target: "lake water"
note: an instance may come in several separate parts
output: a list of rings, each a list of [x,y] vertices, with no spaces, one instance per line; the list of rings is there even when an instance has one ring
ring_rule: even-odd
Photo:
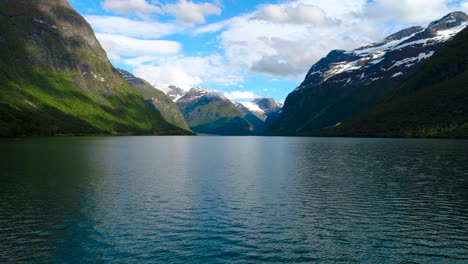
[[[361,263],[468,263],[468,141],[431,140],[291,138],[233,137],[85,137],[81,138],[64,138],[9,140],[0,140],[0,262],[57,263],[108,262],[117,263]]]

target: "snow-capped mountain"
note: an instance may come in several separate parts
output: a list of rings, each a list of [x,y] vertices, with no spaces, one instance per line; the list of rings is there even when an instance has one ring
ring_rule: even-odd
[[[254,127],[257,133],[261,133],[267,129],[277,118],[278,114],[282,107],[282,103],[278,103],[272,98],[257,98],[250,102],[235,103],[236,106],[243,115],[245,119],[251,123]]]
[[[468,24],[468,16],[462,12],[455,12],[449,14],[441,19],[430,23],[426,28],[420,27],[412,27],[405,29],[387,37],[381,42],[358,48],[352,51],[336,50],[332,51],[324,58],[312,66],[304,81],[297,89],[303,89],[325,84],[338,84],[343,86],[347,86],[369,84],[378,80],[394,78],[401,78],[411,71],[413,66],[431,57],[438,48],[444,43],[465,28]]]
[[[275,102],[276,101],[272,98],[257,98],[250,102],[245,102],[237,103],[236,105],[241,109],[245,111],[246,110],[255,115],[261,120],[265,122],[271,113],[275,113],[279,111],[282,107],[283,106],[279,103]]]
[[[380,42],[372,44],[349,51],[339,50],[334,50],[312,66],[301,85],[288,95],[279,118],[270,128],[267,134],[276,135],[321,135],[324,130],[339,126],[344,122],[357,116],[386,98],[391,98],[393,92],[406,81],[414,77],[426,61],[430,60],[439,50],[447,45],[468,26],[468,16],[462,12],[453,12],[434,22],[425,27],[410,27],[389,36]]]
[[[175,102],[177,102],[181,97],[185,95],[186,91],[179,87],[173,85],[165,86],[159,85],[155,85],[158,89],[162,91],[170,98]]]
[[[177,104],[180,108],[186,108],[186,107],[195,103],[202,99],[210,99],[222,101],[224,100],[228,100],[223,94],[207,89],[197,88],[195,87],[186,92],[183,92],[181,97],[176,100]]]
[[[193,88],[177,100],[176,104],[179,107],[191,129],[196,133],[205,134],[236,135],[247,135],[253,133],[253,126],[246,120],[245,120],[241,112],[237,109],[235,105],[221,93],[207,89]]]

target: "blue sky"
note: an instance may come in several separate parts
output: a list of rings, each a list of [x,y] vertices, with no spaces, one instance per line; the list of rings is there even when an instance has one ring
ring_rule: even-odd
[[[177,85],[185,89],[197,86],[222,91],[230,99],[238,101],[249,101],[256,97],[272,97],[279,101],[284,101],[287,95],[300,84],[311,65],[334,49],[351,49],[376,41],[395,31],[411,25],[424,25],[454,10],[468,11],[468,0],[319,0],[268,1],[264,0],[207,0],[201,1],[177,0],[69,0],[72,5],[93,27],[99,40],[107,52],[112,63],[117,67],[125,69],[157,86]]]

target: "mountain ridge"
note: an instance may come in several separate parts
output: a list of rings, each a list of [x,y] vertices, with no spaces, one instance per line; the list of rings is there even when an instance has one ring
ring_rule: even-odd
[[[388,90],[409,78],[418,71],[422,62],[428,59],[463,29],[468,23],[468,16],[461,12],[453,12],[436,21],[432,22],[425,28],[415,27],[405,29],[389,36],[379,43],[369,45],[349,51],[335,50],[331,52],[312,66],[303,83],[290,94],[286,100],[282,113],[276,122],[267,131],[266,135],[292,135],[315,136],[321,135],[323,130],[336,126],[346,120],[354,117],[380,100]]]
[[[188,131],[191,131],[186,121],[175,102],[168,96],[163,92],[159,90],[144,79],[139,78],[124,70],[118,69],[121,75],[127,80],[129,84],[133,86],[154,109],[161,114],[164,119],[169,123]]]
[[[235,105],[221,93],[206,89],[196,88],[192,88],[176,101],[176,103],[184,116],[192,131],[201,134],[230,135],[253,135],[253,126],[243,117],[241,112],[237,109]]]

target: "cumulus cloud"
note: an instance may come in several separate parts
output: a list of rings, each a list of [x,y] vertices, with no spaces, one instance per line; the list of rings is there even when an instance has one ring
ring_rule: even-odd
[[[276,4],[260,5],[252,12],[226,21],[200,27],[196,32],[201,34],[219,31],[220,46],[224,49],[226,57],[231,64],[274,77],[286,77],[301,80],[311,65],[334,49],[343,49],[348,50],[380,40],[387,35],[410,25],[426,25],[426,23],[439,18],[451,11],[462,9],[466,2],[455,4],[450,0],[403,0],[397,2],[393,0],[296,0]]]
[[[112,59],[118,59],[122,57],[152,56],[173,55],[178,53],[181,49],[181,45],[177,42],[173,41],[159,40],[144,40],[138,39],[117,35],[98,33],[96,35],[101,44],[107,52]]]
[[[309,23],[312,24],[321,25],[326,23],[328,19],[324,10],[317,6],[313,5],[301,3],[295,6],[285,5],[278,5],[270,4],[262,6],[258,11],[253,17],[253,19],[257,19],[267,21],[279,23],[288,23],[305,24]]]
[[[177,66],[173,66],[167,65],[161,66],[143,65],[135,68],[134,73],[135,75],[144,79],[148,81],[153,84],[163,85],[175,85],[185,90],[198,86],[202,83],[202,79],[197,76],[193,76],[186,72],[185,69]]]
[[[224,93],[224,96],[229,99],[232,100],[249,100],[258,98],[262,97],[250,91],[231,91],[233,92],[228,92]]]
[[[320,7],[319,18],[306,20],[305,15],[301,18],[293,18],[293,14],[298,12],[306,6],[316,8],[307,1],[295,1],[277,5],[268,5],[268,9],[277,9],[282,12],[278,15],[265,14],[265,6],[260,6],[253,12],[231,20],[229,25],[221,32],[219,37],[221,44],[225,51],[226,56],[231,63],[258,73],[265,74],[274,77],[284,77],[293,78],[298,80],[302,78],[313,63],[325,55],[331,50],[336,48],[345,49],[353,48],[367,42],[376,35],[374,31],[363,31],[362,24],[367,24],[360,21],[356,14],[362,10],[367,1],[345,0],[315,0],[315,4]],[[326,23],[328,21],[344,21],[341,23]],[[323,22],[326,24],[314,24]]]
[[[184,0],[180,0],[177,4],[167,4],[163,6],[163,10],[167,13],[173,15],[177,21],[185,25],[192,26],[196,24],[201,24],[206,22],[205,17],[209,15],[221,15],[221,9],[216,5],[209,3],[201,3],[199,4]]]
[[[218,5],[206,2],[204,3],[195,3],[191,1],[184,0],[180,0],[174,4],[170,3],[162,5],[162,4],[157,5],[146,2],[146,0],[105,0],[102,3],[102,7],[107,11],[119,14],[129,14],[136,15],[144,19],[148,19],[155,14],[161,15],[165,14],[169,14],[175,17],[176,21],[186,26],[192,26],[196,24],[201,24],[206,22],[206,16],[215,15],[220,15],[222,11]]]
[[[468,1],[456,2],[452,0],[403,0],[399,1],[387,0],[298,0],[282,1],[278,4],[259,5],[251,12],[211,24],[196,26],[205,22],[208,15],[221,15],[221,10],[217,4],[194,2],[187,0],[179,0],[172,4],[152,4],[143,0],[107,0],[103,4],[108,3],[107,10],[118,13],[136,14],[144,18],[154,14],[168,14],[174,16],[177,22],[171,24],[111,17],[86,17],[96,30],[108,34],[98,34],[99,39],[110,55],[133,68],[136,75],[156,84],[165,85],[172,84],[187,89],[207,83],[236,86],[243,82],[243,76],[250,72],[258,73],[275,78],[293,78],[298,81],[302,80],[310,66],[333,49],[351,49],[382,39],[386,35],[410,25],[423,25],[456,9],[468,11]],[[182,32],[188,26],[195,26],[193,34],[216,34],[216,54],[201,56],[190,56],[181,54],[181,44],[172,41],[146,40],[140,39],[154,39]],[[256,97],[253,92],[236,91],[226,94],[233,100],[251,99]]]
[[[149,18],[152,14],[156,13],[160,13],[162,12],[160,8],[154,5],[150,4],[144,0],[106,0],[102,2],[102,6],[106,11],[110,11],[119,14],[135,14],[143,18]]]
[[[97,32],[103,32],[109,34],[119,35],[123,35],[129,37],[143,38],[147,39],[150,38],[158,38],[176,33],[182,30],[181,28],[173,24],[160,23],[152,21],[142,21],[134,20],[126,18],[114,16],[85,16],[85,19],[92,25],[93,29]]]
[[[395,22],[412,23],[425,23],[433,20],[448,13],[450,9],[449,6],[451,0],[404,0],[396,2],[393,0],[375,0],[367,5],[364,14],[373,18],[373,19],[384,20]]]
[[[218,55],[188,57],[179,55],[180,56],[143,57],[126,60],[122,62],[133,67],[136,75],[147,80],[153,84],[164,85],[175,85],[187,90],[194,87],[208,82],[226,86],[235,85],[243,81],[242,74],[235,68],[229,66],[222,56]]]

